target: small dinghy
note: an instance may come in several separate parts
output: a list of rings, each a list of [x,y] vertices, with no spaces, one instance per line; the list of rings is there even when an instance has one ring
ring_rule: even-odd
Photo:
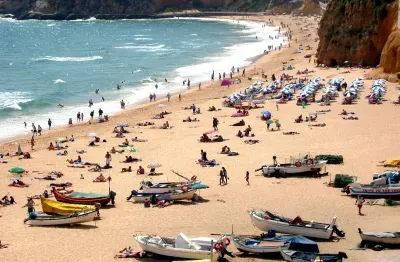
[[[194,195],[195,194],[197,190],[189,189],[185,189],[187,190],[179,190],[168,193],[146,193],[138,192],[135,190],[132,191],[130,196],[126,198],[128,199],[126,200],[131,200],[131,199],[135,202],[145,202],[146,199],[152,199],[155,197],[156,200],[164,200],[168,201],[177,200],[188,200],[193,199]]]
[[[342,262],[344,257],[346,260],[347,256],[345,252],[340,252],[337,254],[322,254],[311,252],[294,251],[288,250],[282,250],[281,253],[285,261],[294,262]]]
[[[94,220],[97,213],[97,211],[85,211],[78,213],[74,213],[70,215],[64,216],[53,216],[47,215],[49,216],[42,215],[38,216],[35,212],[32,212],[28,218],[24,220],[24,223],[26,223],[32,226],[48,226],[67,225],[71,225],[81,223],[89,222]]]
[[[181,232],[176,238],[170,238],[153,235],[136,236],[135,238],[144,252],[153,254],[169,258],[192,259],[217,259],[219,253],[217,245],[222,240],[218,241],[213,238],[189,238]]]
[[[364,242],[371,242],[384,245],[400,245],[400,232],[363,232],[360,228],[358,229],[360,237]]]

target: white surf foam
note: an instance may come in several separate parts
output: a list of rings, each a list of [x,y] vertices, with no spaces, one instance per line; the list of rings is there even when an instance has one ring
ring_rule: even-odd
[[[140,41],[153,40],[153,38],[139,37],[137,37],[133,39]]]
[[[63,80],[61,79],[60,79],[53,80],[53,83],[56,84],[63,83],[67,83]]]
[[[148,51],[152,51],[167,50],[163,48],[166,46],[162,44],[158,45],[133,45],[119,46],[114,48],[121,49],[136,49],[140,51],[141,50]]]
[[[30,96],[31,95],[27,92],[0,92],[0,109],[4,109],[9,108],[17,110],[22,110],[22,109],[19,104],[26,103],[31,101],[33,100],[29,98]]]
[[[39,58],[33,60],[38,61],[44,61],[42,60],[61,62],[83,62],[97,60],[103,59],[103,57],[99,56],[78,57],[60,57],[46,56]]]

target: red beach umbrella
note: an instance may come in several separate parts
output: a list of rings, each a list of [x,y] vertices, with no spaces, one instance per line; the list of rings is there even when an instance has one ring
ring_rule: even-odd
[[[223,81],[222,79],[221,86],[227,86],[231,85],[231,81],[228,79],[224,79]]]

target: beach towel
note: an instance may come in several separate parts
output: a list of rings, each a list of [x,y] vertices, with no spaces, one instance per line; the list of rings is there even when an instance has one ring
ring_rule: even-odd
[[[246,115],[242,113],[234,113],[234,115],[233,113],[231,117],[243,117]]]
[[[138,149],[133,147],[125,147],[124,149],[130,152],[138,152]]]

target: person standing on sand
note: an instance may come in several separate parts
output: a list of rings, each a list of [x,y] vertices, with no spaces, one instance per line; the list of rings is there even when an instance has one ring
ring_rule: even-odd
[[[220,180],[219,185],[223,185],[224,183],[224,174],[222,169],[221,168],[220,172],[219,176],[220,174]]]
[[[34,138],[33,135],[30,141],[31,145],[31,149],[32,151],[35,144]]]
[[[218,122],[219,122],[217,118],[215,117],[213,117],[213,126],[214,130],[218,130]]]
[[[81,113],[81,121],[85,120],[84,119],[84,115],[85,114]]]
[[[222,167],[223,176],[224,180],[224,184],[227,185],[229,178],[227,174],[227,170],[224,168],[226,167]]]
[[[221,79],[221,73],[219,73],[219,82]]]
[[[181,101],[181,95],[180,93],[178,97],[179,101],[180,103]]]
[[[245,75],[245,69],[243,69],[242,73],[242,77],[246,76]]]
[[[90,112],[90,116],[93,121],[94,114],[94,110]]]
[[[37,136],[37,130],[35,125],[34,124],[33,122],[32,125],[32,132],[34,136],[36,134]]]
[[[25,129],[27,127],[27,123],[25,121],[24,123]]]
[[[42,129],[40,125],[38,125],[38,133],[40,137],[41,135]]]
[[[198,86],[199,90],[201,90],[201,83],[200,81]]]
[[[106,160],[106,167],[109,168],[111,167],[110,163],[111,165],[111,159],[112,161],[110,153],[108,151],[105,156]]]
[[[80,122],[81,117],[80,116],[80,112],[78,112],[77,115],[77,122]]]
[[[103,111],[100,107],[98,113],[99,113],[99,117],[102,117],[103,113]]]
[[[51,128],[52,122],[50,118],[48,120],[49,131]]]
[[[156,95],[157,94],[153,93],[153,99],[155,103],[156,101]]]
[[[196,113],[196,107],[194,103],[191,107],[192,109],[193,115],[197,114]]]
[[[279,105],[277,101],[276,103],[276,108],[278,112],[279,110]]]
[[[169,103],[170,101],[171,95],[168,91],[166,98],[167,97]]]
[[[361,212],[362,207],[364,202],[365,202],[364,198],[362,196],[358,195],[356,200],[355,205],[356,203],[359,211],[359,215],[363,215]]]
[[[32,198],[28,198],[28,201],[26,205],[24,206],[28,208],[28,214],[30,214],[35,211],[34,204],[35,204]]]
[[[150,104],[152,102],[153,96],[150,92],[149,98],[150,100]]]
[[[245,179],[247,183],[247,185],[251,185],[249,183],[249,171],[246,171]]]

